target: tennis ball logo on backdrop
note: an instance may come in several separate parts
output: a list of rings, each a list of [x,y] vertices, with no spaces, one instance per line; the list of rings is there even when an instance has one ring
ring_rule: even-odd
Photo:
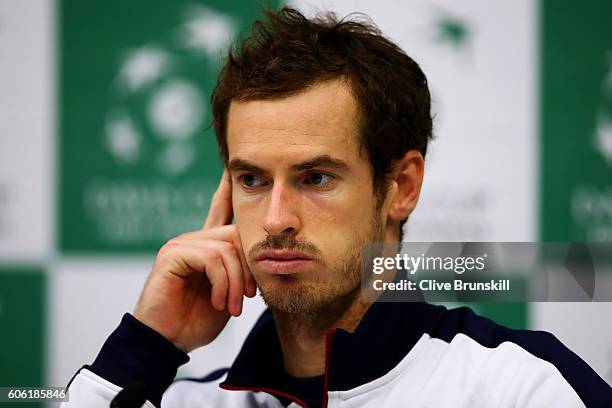
[[[207,0],[169,2],[162,0],[135,0],[128,2],[74,2],[62,8],[61,79],[61,148],[60,247],[63,252],[153,252],[169,238],[201,226],[222,170],[214,133],[208,126],[211,121],[209,98],[230,42],[260,16],[260,4],[249,0],[213,3]]]
[[[100,90],[90,102],[75,101],[76,108],[68,109],[69,123],[76,123],[72,132],[66,132],[65,147],[77,146],[64,157],[76,159],[65,166],[64,181],[72,190],[64,192],[63,248],[90,251],[112,250],[129,251],[154,250],[171,237],[200,226],[218,181],[219,169],[218,149],[212,131],[206,131],[211,118],[207,99],[214,86],[219,68],[231,40],[242,26],[254,16],[234,5],[228,10],[220,11],[198,3],[178,4],[175,13],[170,13],[154,23],[123,27],[139,34],[128,39],[106,35],[96,39],[104,53],[104,58],[92,51],[86,55],[79,49],[79,60],[69,60],[73,64],[103,60],[108,63],[101,65],[104,75],[92,75],[91,80]],[[84,134],[91,133],[97,121],[81,121],[78,106],[83,103],[100,119],[93,143],[81,144]],[[105,19],[101,17],[99,22],[90,22],[92,33],[105,25]],[[90,27],[81,27],[75,32],[86,32]],[[80,76],[74,75],[68,79],[77,82]],[[85,97],[95,94],[90,91]]]
[[[180,175],[190,168],[196,158],[194,139],[202,129],[207,118],[207,106],[198,81],[189,71],[205,58],[209,65],[218,63],[219,56],[226,49],[229,40],[235,33],[235,24],[230,17],[203,6],[191,7],[188,18],[180,28],[171,32],[169,38],[134,50],[127,51],[119,68],[114,87],[114,101],[111,105],[107,116],[105,134],[106,147],[118,164],[128,166],[135,166],[148,157],[159,171],[167,175]],[[148,156],[144,151],[149,150]]]

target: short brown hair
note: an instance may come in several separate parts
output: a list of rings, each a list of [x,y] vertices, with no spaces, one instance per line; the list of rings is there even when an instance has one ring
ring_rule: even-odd
[[[318,82],[342,77],[347,79],[357,100],[361,115],[361,147],[366,151],[372,170],[374,192],[386,191],[387,177],[391,172],[396,161],[408,151],[415,149],[425,156],[429,139],[432,135],[432,120],[430,110],[430,96],[426,78],[417,63],[392,42],[384,37],[378,28],[371,22],[346,19],[338,20],[333,13],[309,19],[296,9],[285,7],[278,11],[264,11],[266,19],[256,21],[249,36],[236,47],[230,49],[226,62],[220,73],[212,98],[213,122],[222,158],[227,164],[228,154],[226,134],[228,113],[231,102],[253,99],[269,99],[295,94]]]

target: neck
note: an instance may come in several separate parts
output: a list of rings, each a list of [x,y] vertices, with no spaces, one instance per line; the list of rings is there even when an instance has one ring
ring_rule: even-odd
[[[325,367],[325,341],[327,330],[334,328],[340,328],[349,332],[353,332],[361,320],[371,303],[359,297],[359,287],[354,292],[341,299],[332,305],[328,305],[321,310],[306,314],[289,313],[277,310],[273,310],[274,317],[283,354],[286,369],[289,374],[295,377],[307,377],[323,375]]]
[[[279,310],[272,309],[287,373],[295,377],[312,377],[324,374],[326,346],[325,341],[327,331],[333,328],[340,328],[349,332],[354,331],[370,306],[377,297],[367,293],[365,298],[361,296],[360,285],[345,296],[331,304],[310,313],[289,313]],[[399,231],[399,226],[391,225],[386,229],[383,240],[374,240],[375,242],[398,243],[398,237],[396,231]],[[397,252],[397,248],[391,250],[393,257]],[[389,278],[392,279],[395,273]]]

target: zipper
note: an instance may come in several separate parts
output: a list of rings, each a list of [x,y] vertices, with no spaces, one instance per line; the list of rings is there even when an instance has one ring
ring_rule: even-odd
[[[324,383],[322,404],[322,408],[327,408],[328,402],[329,374],[329,369],[331,353],[331,350],[335,333],[337,328],[332,328],[326,332],[325,347],[325,362]]]

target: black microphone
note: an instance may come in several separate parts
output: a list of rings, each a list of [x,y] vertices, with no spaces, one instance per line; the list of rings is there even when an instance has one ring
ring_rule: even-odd
[[[148,391],[146,384],[141,381],[134,381],[122,389],[110,403],[110,408],[141,408],[147,399]]]

